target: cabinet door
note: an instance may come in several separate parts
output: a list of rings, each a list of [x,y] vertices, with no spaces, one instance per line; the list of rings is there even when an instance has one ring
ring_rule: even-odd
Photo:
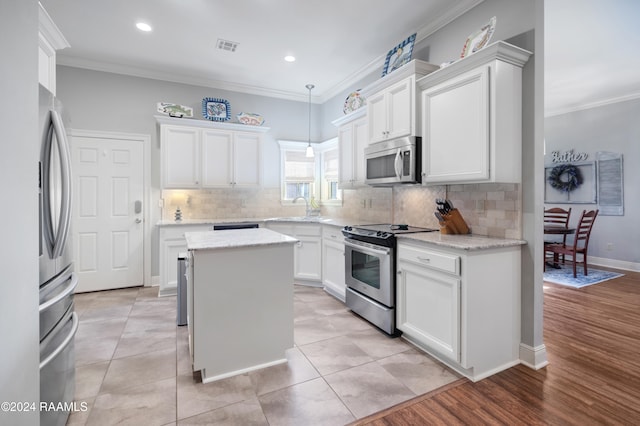
[[[233,133],[227,131],[211,130],[207,130],[202,132],[202,186],[207,188],[216,187],[229,187],[233,183],[232,168],[232,155]]]
[[[343,126],[339,129],[338,137],[339,139],[338,147],[339,151],[339,185],[343,188],[349,188],[353,186],[354,176],[353,164],[354,160],[353,137],[353,127],[351,123]]]
[[[457,362],[460,362],[460,279],[436,272],[429,269],[398,260],[397,295],[397,327],[416,342],[434,350],[446,357]]]
[[[260,142],[261,138],[258,134],[242,133],[235,133],[234,138],[233,165],[234,176],[232,181],[234,186],[243,187],[258,187],[261,181],[260,158]]]
[[[340,241],[341,237],[340,233],[337,229],[335,238],[324,238],[323,243],[322,271],[323,283],[327,291],[343,301],[345,300],[345,288],[346,290],[345,275],[344,244]]]
[[[490,177],[489,151],[490,147],[489,106],[489,67],[485,66],[468,72],[422,92],[423,136],[424,151],[423,156],[423,183],[447,183],[487,181]]]
[[[162,170],[161,172],[163,188],[198,188],[200,184],[199,180],[200,172],[199,137],[200,133],[198,129],[187,128],[180,126],[163,126],[161,138],[162,152]]]
[[[385,91],[382,91],[372,96],[367,99],[367,111],[368,131],[371,144],[377,142],[387,139],[387,110],[385,98]]]
[[[322,259],[321,238],[296,235],[296,238],[299,240],[295,247],[294,254],[294,277],[299,279],[320,281],[322,278],[321,272],[322,268]]]
[[[387,90],[387,112],[388,116],[387,121],[387,138],[392,139],[413,134],[414,110],[413,104],[414,100],[414,89],[415,81],[412,76],[394,85]]]
[[[353,123],[353,174],[354,186],[365,186],[366,170],[366,164],[364,154],[364,148],[369,145],[368,129],[366,117],[363,118],[358,120]]]

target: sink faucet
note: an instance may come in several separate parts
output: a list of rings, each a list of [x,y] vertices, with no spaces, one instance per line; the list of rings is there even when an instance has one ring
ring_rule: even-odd
[[[310,211],[309,208],[309,204],[308,199],[302,196],[297,196],[299,197],[294,198],[292,202],[293,203],[297,203],[295,202],[299,199],[303,199],[305,201],[306,207],[306,216],[309,216]]]

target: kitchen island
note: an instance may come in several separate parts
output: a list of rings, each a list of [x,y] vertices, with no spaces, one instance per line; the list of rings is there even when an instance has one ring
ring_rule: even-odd
[[[293,346],[293,246],[297,239],[264,228],[195,232],[185,233],[189,257],[187,302],[189,337],[189,346],[193,371],[200,371],[203,383],[210,382],[254,370],[286,362],[285,351]]]

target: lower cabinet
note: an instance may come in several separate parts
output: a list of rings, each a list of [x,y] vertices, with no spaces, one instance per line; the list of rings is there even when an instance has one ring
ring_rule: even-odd
[[[472,250],[457,250],[403,239],[397,245],[397,328],[403,332],[403,337],[475,382],[519,363],[520,327],[520,246]]]
[[[159,257],[160,261],[159,270],[159,296],[168,296],[177,294],[177,260],[178,254],[187,251],[186,241],[183,235],[187,232],[195,232],[211,230],[213,225],[181,225],[172,226],[163,226],[159,228]]]
[[[299,240],[294,246],[294,279],[299,280],[306,281],[310,284],[317,285],[322,281],[322,237],[320,224],[302,223],[266,223],[268,228],[280,233],[291,236]]]
[[[344,302],[346,289],[345,276],[344,243],[344,238],[339,227],[324,225],[322,233],[323,237],[322,244],[322,272],[323,284],[326,291],[335,297]]]

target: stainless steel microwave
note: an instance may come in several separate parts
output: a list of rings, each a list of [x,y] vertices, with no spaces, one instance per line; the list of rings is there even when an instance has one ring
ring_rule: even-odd
[[[397,139],[375,143],[366,147],[364,151],[366,176],[365,183],[374,186],[389,186],[399,184],[421,183],[421,137],[406,137]]]

